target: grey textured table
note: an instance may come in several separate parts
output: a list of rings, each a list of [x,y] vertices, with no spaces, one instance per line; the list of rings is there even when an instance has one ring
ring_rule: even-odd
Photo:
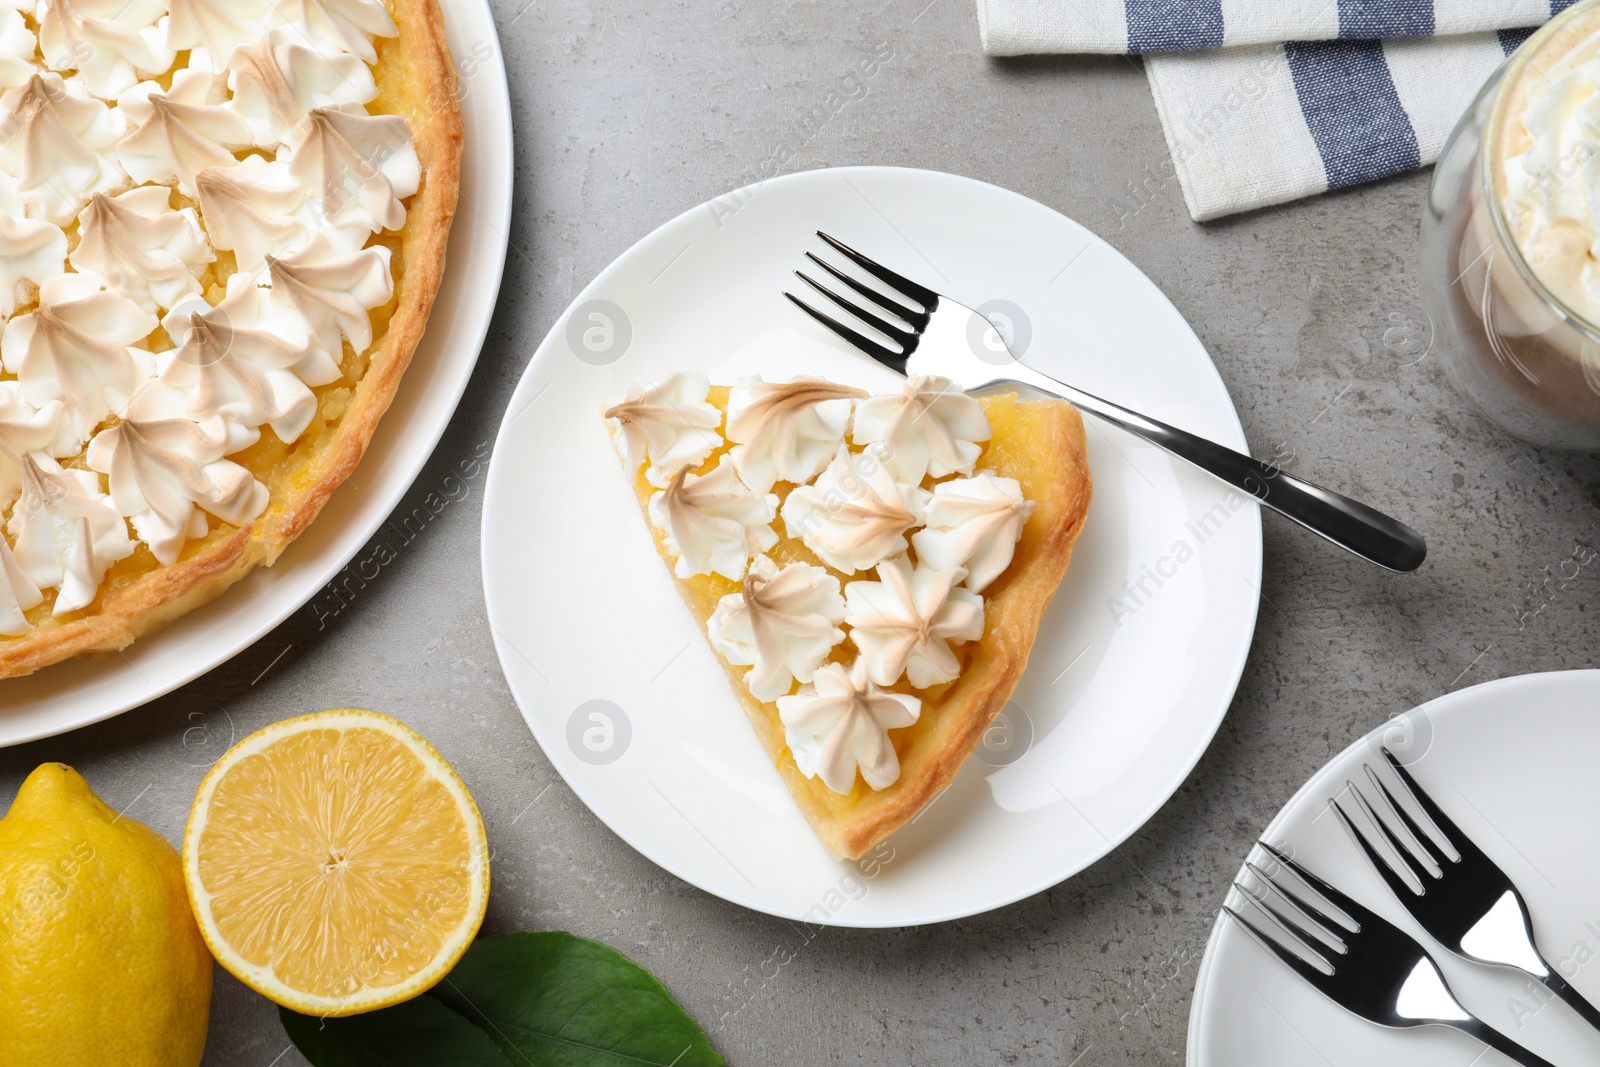
[[[470,784],[489,826],[494,882],[486,932],[557,927],[609,942],[652,969],[690,1009],[731,1062],[1103,1065],[1181,1063],[1196,967],[1223,891],[1249,843],[1304,779],[1338,750],[1395,712],[1459,686],[1521,672],[1592,666],[1591,573],[1560,577],[1577,544],[1599,547],[1600,465],[1591,458],[1539,452],[1507,440],[1452,391],[1424,347],[1414,262],[1422,176],[1203,226],[1188,221],[1141,69],[1126,58],[984,59],[971,0],[784,3],[495,0],[515,111],[518,195],[504,290],[480,364],[449,431],[400,510],[415,508],[461,460],[490,444],[511,391],[535,346],[577,290],[635,239],[686,208],[749,181],[776,155],[783,171],[868,162],[949,170],[1012,188],[1066,213],[1107,238],[1165,289],[1216,359],[1257,454],[1293,453],[1291,466],[1402,516],[1428,535],[1433,555],[1418,575],[1389,576],[1269,517],[1261,624],[1237,698],[1212,747],[1173,800],[1113,854],[1062,886],[987,916],[930,928],[886,932],[806,931],[714,899],[664,873],[613,836],[562,783],[529,734],[503,683],[483,614],[478,545],[481,476],[332,620],[304,610],[245,653],[177,693],[98,726],[0,753],[0,804],[39,761],[75,764],[103,798],[177,842],[203,768],[234,738],[285,716],[329,707],[368,706],[400,716],[430,737]],[[206,1065],[300,1065],[269,1004],[218,970]],[[893,54],[871,78],[851,78],[858,59]]]

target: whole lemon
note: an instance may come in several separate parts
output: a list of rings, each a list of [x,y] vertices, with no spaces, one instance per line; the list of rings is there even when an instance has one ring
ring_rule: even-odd
[[[64,764],[46,763],[29,774],[0,825],[0,1065],[79,1067],[98,1064],[138,1067],[195,1067],[204,1052],[212,979],[212,961],[194,921],[186,896],[180,859],[174,848],[147,826],[119,815],[95,796],[82,776]]]

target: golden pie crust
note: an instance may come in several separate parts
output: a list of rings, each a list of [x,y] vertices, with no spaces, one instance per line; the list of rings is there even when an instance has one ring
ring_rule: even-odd
[[[50,599],[28,614],[37,628],[17,638],[0,637],[0,679],[21,676],[81,653],[115,651],[220,595],[257,566],[271,566],[290,543],[306,529],[361,459],[426,327],[443,274],[448,238],[457,203],[463,136],[455,73],[438,0],[392,0],[390,8],[399,36],[374,40],[379,59],[372,68],[380,93],[367,107],[374,114],[396,114],[409,121],[422,173],[419,191],[408,200],[405,226],[378,239],[393,249],[394,299],[374,312],[374,343],[365,353],[354,353],[346,342],[344,380],[315,389],[319,407],[311,427],[292,445],[284,445],[264,426],[261,443],[229,458],[251,470],[271,491],[268,508],[244,528],[216,522],[207,536],[190,541],[175,564],[157,564],[144,545],[108,572],[97,600],[82,611],[57,618],[49,614]]]
[[[1078,410],[1062,400],[1021,401],[1012,393],[980,398],[993,432],[975,466],[1016,480],[1036,508],[1025,524],[1009,568],[983,591],[986,629],[980,641],[953,646],[964,667],[955,682],[923,690],[912,689],[904,680],[887,688],[920,696],[923,705],[916,725],[889,733],[902,765],[899,779],[884,790],[872,790],[858,777],[852,792],[844,796],[800,772],[786,743],[776,703],[757,700],[743,679],[748,667],[733,665],[718,657],[751,724],[813,830],[836,859],[854,859],[864,854],[919,814],[949,784],[1006,703],[1026,667],[1042,615],[1063,578],[1093,495],[1084,428]],[[739,591],[741,585],[716,574],[674,580],[703,632],[721,596]],[[800,542],[785,538],[768,555],[781,566],[796,560],[827,567]],[[634,487],[642,508],[656,490],[640,473]],[[830,659],[847,663],[855,656],[849,641],[835,648]],[[725,411],[728,390],[713,387],[709,401]],[[663,532],[652,527],[658,551],[672,568]],[[699,470],[713,469],[729,447],[725,442]],[[842,583],[856,577],[827,568]],[[781,482],[773,491],[783,497],[791,487]]]

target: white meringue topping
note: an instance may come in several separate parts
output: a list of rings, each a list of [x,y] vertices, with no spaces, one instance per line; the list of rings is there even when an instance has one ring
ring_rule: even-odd
[[[879,689],[868,678],[863,660],[858,659],[848,673],[841,664],[829,663],[816,670],[814,681],[792,696],[780,696],[777,701],[786,741],[802,774],[819,778],[835,793],[846,794],[852,790],[858,768],[864,781],[875,791],[889,787],[900,777],[900,763],[887,731],[913,725],[920,717],[921,703],[917,697]]]
[[[50,222],[20,218],[7,213],[0,213],[0,316],[10,316],[17,307],[19,286],[26,282],[35,287],[65,270],[67,239],[61,228]]]
[[[41,589],[57,588],[53,614],[60,615],[86,607],[94,600],[107,568],[135,551],[126,523],[100,489],[100,478],[90,471],[62,469],[51,460],[38,461],[30,454],[22,458],[22,493],[6,526],[14,540],[16,559],[29,579]]]
[[[25,612],[41,603],[44,598],[37,585],[28,578],[8,544],[0,538],[0,635],[16,636],[25,633],[33,627],[26,617]]]
[[[168,334],[179,346],[162,368],[160,381],[187,392],[186,415],[199,421],[218,414],[250,430],[267,423],[282,442],[298,439],[316,412],[316,396],[291,370],[306,354],[309,343],[304,323],[297,314],[273,306],[269,291],[244,272],[230,277],[225,298],[214,308],[198,297],[176,305],[162,323]]]
[[[880,685],[891,685],[905,674],[915,689],[955,680],[962,667],[950,644],[979,640],[985,627],[983,599],[968,589],[955,588],[967,576],[964,568],[942,569],[924,565],[914,568],[904,556],[884,562],[876,568],[880,581],[852,581],[845,586],[846,623],[870,679]]]
[[[28,28],[19,11],[0,3],[0,89],[7,89],[23,84],[39,69],[33,61],[38,47],[34,32]]]
[[[739,477],[729,457],[724,455],[716,468],[702,476],[692,474],[689,467],[682,467],[665,488],[651,497],[647,508],[653,525],[665,532],[668,551],[677,557],[675,572],[682,579],[698,574],[716,573],[736,581],[742,579],[750,556],[768,551],[778,540],[769,523],[776,517],[777,495],[754,493]]]
[[[842,621],[845,607],[838,581],[821,568],[797,561],[781,569],[765,555],[756,557],[744,577],[742,592],[723,596],[707,625],[711,643],[732,664],[753,666],[744,677],[753,695],[766,702],[788,693],[794,681],[807,682],[834,647],[845,639],[837,624]]]
[[[378,244],[349,254],[325,232],[319,232],[303,250],[285,258],[266,256],[273,302],[303,318],[310,335],[310,351],[294,371],[310,386],[326,384],[339,378],[345,338],[355,351],[363,352],[371,345],[373,337],[369,310],[386,304],[394,295],[390,249]]]
[[[185,416],[185,395],[157,381],[151,381],[130,401],[123,420],[97,434],[89,444],[86,460],[92,468],[107,474],[112,501],[121,514],[130,517],[135,531],[161,563],[174,563],[186,539],[205,535],[207,524],[201,509],[234,526],[246,525],[266,508],[269,491],[244,468],[221,457],[229,450],[230,434],[222,418],[215,416],[200,423]]]
[[[262,37],[266,20],[274,14],[265,0],[168,0],[170,11],[166,32],[166,45],[177,50],[204,49],[215,64],[224,61],[236,47],[256,41]]]
[[[321,215],[331,226],[364,227],[374,232],[397,229],[404,223],[406,211],[401,201],[418,192],[421,173],[409,126],[403,118],[391,115],[370,116],[360,106],[316,107],[293,129],[287,166],[292,177],[321,198]]]
[[[255,144],[271,148],[288,142],[296,126],[315,108],[366,104],[376,97],[377,91],[371,69],[357,56],[342,53],[328,54],[306,46],[299,31],[281,26],[262,40],[241,47],[227,58],[231,73],[227,82],[233,93],[231,107],[248,126]]]
[[[27,82],[0,96],[0,167],[17,178],[16,194],[28,215],[66,226],[93,192],[110,191],[125,185],[128,179],[110,152],[124,131],[124,118],[120,112],[88,96],[77,80],[64,81],[59,74],[48,72],[33,75]]]
[[[119,411],[153,370],[149,353],[128,346],[147,337],[157,326],[155,317],[127,298],[101,288],[102,279],[94,273],[68,273],[48,279],[41,288],[38,309],[10,320],[0,336],[0,362],[21,381],[23,396],[38,406],[59,399],[64,401],[66,419],[80,444],[104,418]]]
[[[977,442],[988,441],[991,432],[988,420],[980,404],[944,377],[912,376],[901,394],[870,397],[857,405],[852,437],[856,444],[884,443],[888,450],[887,460],[899,480],[916,484],[929,474],[938,479],[952,473],[970,474],[981,450]]]
[[[371,42],[371,37],[394,37],[398,32],[392,18],[380,0],[275,0],[274,9],[278,17],[303,33],[313,46],[324,51],[349,51],[370,64],[376,61],[377,53]]]
[[[681,467],[698,467],[723,441],[718,429],[722,422],[722,413],[706,400],[711,386],[705,375],[694,371],[682,371],[649,388],[631,387],[626,399],[603,412],[613,429],[613,437],[629,477],[634,477],[643,463],[651,463],[646,479],[659,486]]]
[[[282,255],[305,240],[309,228],[305,219],[297,214],[306,202],[305,188],[290,175],[285,164],[270,162],[252,155],[234,166],[206,168],[198,173],[196,183],[201,212],[209,238],[216,248],[233,250],[239,270],[258,272],[264,267],[266,255]]]
[[[215,259],[192,208],[172,210],[168,188],[148,185],[112,197],[97,192],[79,217],[79,241],[70,258],[75,271],[101,273],[107,286],[150,312],[165,308],[201,291],[195,272]]]
[[[118,159],[134,182],[176,183],[185,194],[194,197],[196,175],[207,166],[230,166],[236,162],[234,152],[251,144],[251,131],[243,119],[223,103],[219,78],[208,72],[184,68],[174,74],[170,88],[164,92],[156,82],[143,82],[119,96],[119,108],[126,116],[131,131],[117,144]]]
[[[868,396],[865,390],[813,378],[802,378],[786,383],[768,383],[754,377],[741,382],[730,391],[727,418],[727,438],[738,446],[731,451],[735,463],[746,482],[759,491],[768,491],[776,481],[804,483],[821,471],[842,441],[849,422],[853,400]]]
[[[383,0],[0,0],[0,369],[0,509],[15,499],[7,525],[16,547],[0,539],[0,634],[28,630],[25,614],[54,588],[57,615],[92,605],[108,567],[134,551],[128,523],[161,563],[175,563],[186,541],[208,531],[206,512],[233,526],[250,523],[267,505],[267,488],[226,456],[257,440],[264,425],[286,442],[302,437],[318,406],[312,387],[341,380],[345,343],[364,353],[374,343],[371,313],[395,298],[390,247],[367,244],[372,233],[399,230],[422,176],[409,125],[399,116],[366,114],[376,96],[374,37],[399,34]],[[683,529],[692,549],[730,569],[732,554],[707,536],[731,505],[716,494],[732,470],[696,486],[678,482],[671,511],[683,518],[697,502],[708,508]],[[200,279],[216,250],[231,251],[236,271],[215,308],[202,295]],[[739,570],[768,537],[742,527]],[[146,341],[161,324],[177,347],[152,355]],[[75,456],[93,470],[64,470],[55,460]],[[200,206],[174,209],[173,187]],[[774,501],[751,497],[770,523]]]
[[[59,434],[62,410],[61,401],[52,401],[40,407],[30,403],[23,394],[21,382],[14,380],[0,381],[0,442],[20,451],[51,453],[60,446]],[[0,490],[0,504],[5,500],[6,494]]]
[[[916,486],[896,483],[881,446],[875,445],[860,453],[852,453],[841,443],[834,459],[812,485],[796,486],[784,501],[781,510],[787,534],[802,541],[828,565],[847,574],[872,568],[884,560],[907,549],[906,532],[921,524],[930,493]]]
[[[999,477],[988,471],[980,471],[972,478],[960,478],[935,484],[926,512],[926,527],[911,538],[920,564],[942,569],[966,568],[965,587],[980,593],[1009,566],[1024,525],[1036,506],[1024,498],[1019,484],[1015,479]]]
[[[55,400],[42,407],[35,407],[23,397],[19,381],[0,381],[0,509],[9,502],[21,488],[21,461],[23,453],[68,454],[76,450],[71,441],[62,442],[62,404]]]
[[[154,0],[38,0],[35,16],[40,25],[39,46],[47,65],[54,70],[72,70],[93,95],[113,99],[137,83],[141,77],[163,73],[172,66],[176,53],[165,44],[166,30],[156,20],[165,13],[165,4]]]

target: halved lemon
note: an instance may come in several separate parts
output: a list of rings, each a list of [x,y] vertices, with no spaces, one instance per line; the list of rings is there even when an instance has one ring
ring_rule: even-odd
[[[183,862],[188,895],[204,939],[219,962],[239,980],[279,1004],[311,1016],[340,1016],[386,1007],[424,992],[446,974],[469,946],[485,914],[489,883],[488,844],[479,811],[459,776],[422,736],[391,717],[365,710],[335,710],[288,719],[253,733],[226,752],[204,779],[193,804],[184,837]]]

